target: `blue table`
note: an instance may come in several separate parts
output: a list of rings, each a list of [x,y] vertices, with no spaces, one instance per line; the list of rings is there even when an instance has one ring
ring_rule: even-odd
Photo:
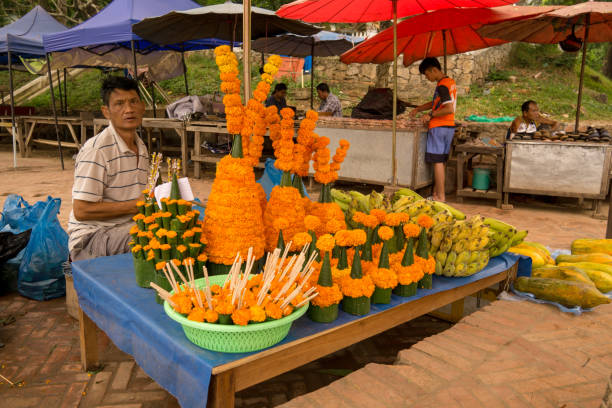
[[[101,328],[119,348],[132,356],[142,369],[161,386],[176,397],[183,407],[219,407],[233,407],[235,392],[271,378],[466,297],[492,285],[530,272],[530,263],[516,255],[507,253],[491,260],[484,270],[470,277],[460,278],[434,277],[432,290],[419,290],[416,296],[408,298],[393,296],[390,305],[373,305],[370,315],[359,317],[341,312],[338,320],[329,324],[314,323],[305,316],[295,321],[287,338],[275,346],[258,352],[238,354],[214,352],[202,349],[189,342],[182,331],[181,326],[166,316],[161,305],[155,303],[153,290],[136,287],[130,254],[74,262],[72,266],[74,283],[80,304],[81,354],[84,370],[98,364],[96,336],[96,327]]]

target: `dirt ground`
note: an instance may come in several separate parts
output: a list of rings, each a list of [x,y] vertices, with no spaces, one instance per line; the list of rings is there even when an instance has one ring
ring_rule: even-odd
[[[607,220],[593,217],[593,210],[579,208],[576,199],[558,199],[541,196],[512,195],[510,199],[515,208],[511,210],[502,210],[495,208],[493,200],[465,200],[463,204],[454,203],[452,195],[448,202],[469,215],[478,214],[498,218],[516,226],[518,229],[529,229],[529,240],[540,242],[550,247],[559,249],[568,248],[573,240],[580,237],[604,238]],[[65,229],[72,206],[71,199],[71,191],[73,180],[74,162],[72,158],[73,151],[67,151],[64,157],[65,170],[61,170],[60,161],[56,150],[35,150],[30,158],[18,158],[18,166],[14,170],[10,145],[0,145],[0,209],[9,194],[20,194],[30,203],[46,199],[47,195],[60,198],[62,202],[59,218],[62,225]],[[209,167],[204,171],[201,179],[189,178],[195,196],[205,202],[211,189],[215,171]],[[599,213],[606,216],[608,212],[608,203],[602,203]],[[316,197],[318,192],[316,186],[310,197]],[[342,189],[351,189],[351,185],[342,185]]]

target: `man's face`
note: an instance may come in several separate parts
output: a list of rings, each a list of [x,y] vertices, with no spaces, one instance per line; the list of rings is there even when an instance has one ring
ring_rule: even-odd
[[[532,120],[534,120],[538,118],[539,114],[539,108],[537,104],[533,103],[529,104],[529,109],[524,115],[527,119]]]
[[[427,80],[431,82],[436,82],[435,75],[435,68],[433,67],[428,67],[424,72],[424,74]]]
[[[114,89],[110,95],[108,106],[103,105],[101,109],[104,115],[113,125],[117,130],[136,130],[141,124],[145,109],[144,103],[141,100],[135,90],[128,90]]]
[[[282,100],[280,99],[286,98],[287,92],[287,90],[280,90],[275,93],[275,96],[277,100]]]
[[[317,89],[317,92],[318,96],[321,100],[325,100],[327,98],[328,94],[327,92]]]

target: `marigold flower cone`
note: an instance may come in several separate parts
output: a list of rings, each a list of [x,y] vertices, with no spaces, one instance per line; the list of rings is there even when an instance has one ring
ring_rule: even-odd
[[[300,194],[296,188],[292,187],[275,186],[272,190],[270,196],[263,218],[264,220],[266,247],[266,251],[273,251],[276,247],[278,240],[278,231],[274,227],[274,220],[280,217],[284,218],[288,221],[289,225],[283,232],[283,236],[291,237],[300,232],[305,232],[304,219],[306,214]]]

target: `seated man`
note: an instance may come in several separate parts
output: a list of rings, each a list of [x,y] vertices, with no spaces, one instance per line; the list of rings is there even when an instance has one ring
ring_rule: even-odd
[[[553,131],[558,130],[560,125],[559,122],[549,119],[540,115],[539,108],[536,102],[531,100],[528,100],[522,104],[521,108],[522,112],[522,115],[515,118],[510,127],[507,134],[507,139],[511,139],[518,133],[534,133],[541,128],[542,125],[550,125]]]
[[[283,83],[277,83],[271,95],[266,99],[265,104],[265,108],[273,105],[277,107],[279,113],[283,108],[287,107],[286,97],[287,93],[287,85]]]
[[[72,261],[112,255],[128,252],[130,239],[129,230],[132,224],[132,216],[137,213],[137,202],[146,186],[148,173],[148,154],[146,146],[138,136],[136,132],[142,122],[145,107],[139,95],[137,83],[133,80],[121,77],[111,76],[106,79],[102,85],[101,93],[103,102],[102,113],[110,122],[108,127],[84,144],[77,155],[75,166],[75,178],[72,192],[73,208],[69,220],[69,248]]]
[[[338,97],[331,93],[329,86],[325,83],[319,83],[316,88],[318,96],[321,100],[321,103],[318,111],[320,116],[327,116],[342,117],[342,107]]]

